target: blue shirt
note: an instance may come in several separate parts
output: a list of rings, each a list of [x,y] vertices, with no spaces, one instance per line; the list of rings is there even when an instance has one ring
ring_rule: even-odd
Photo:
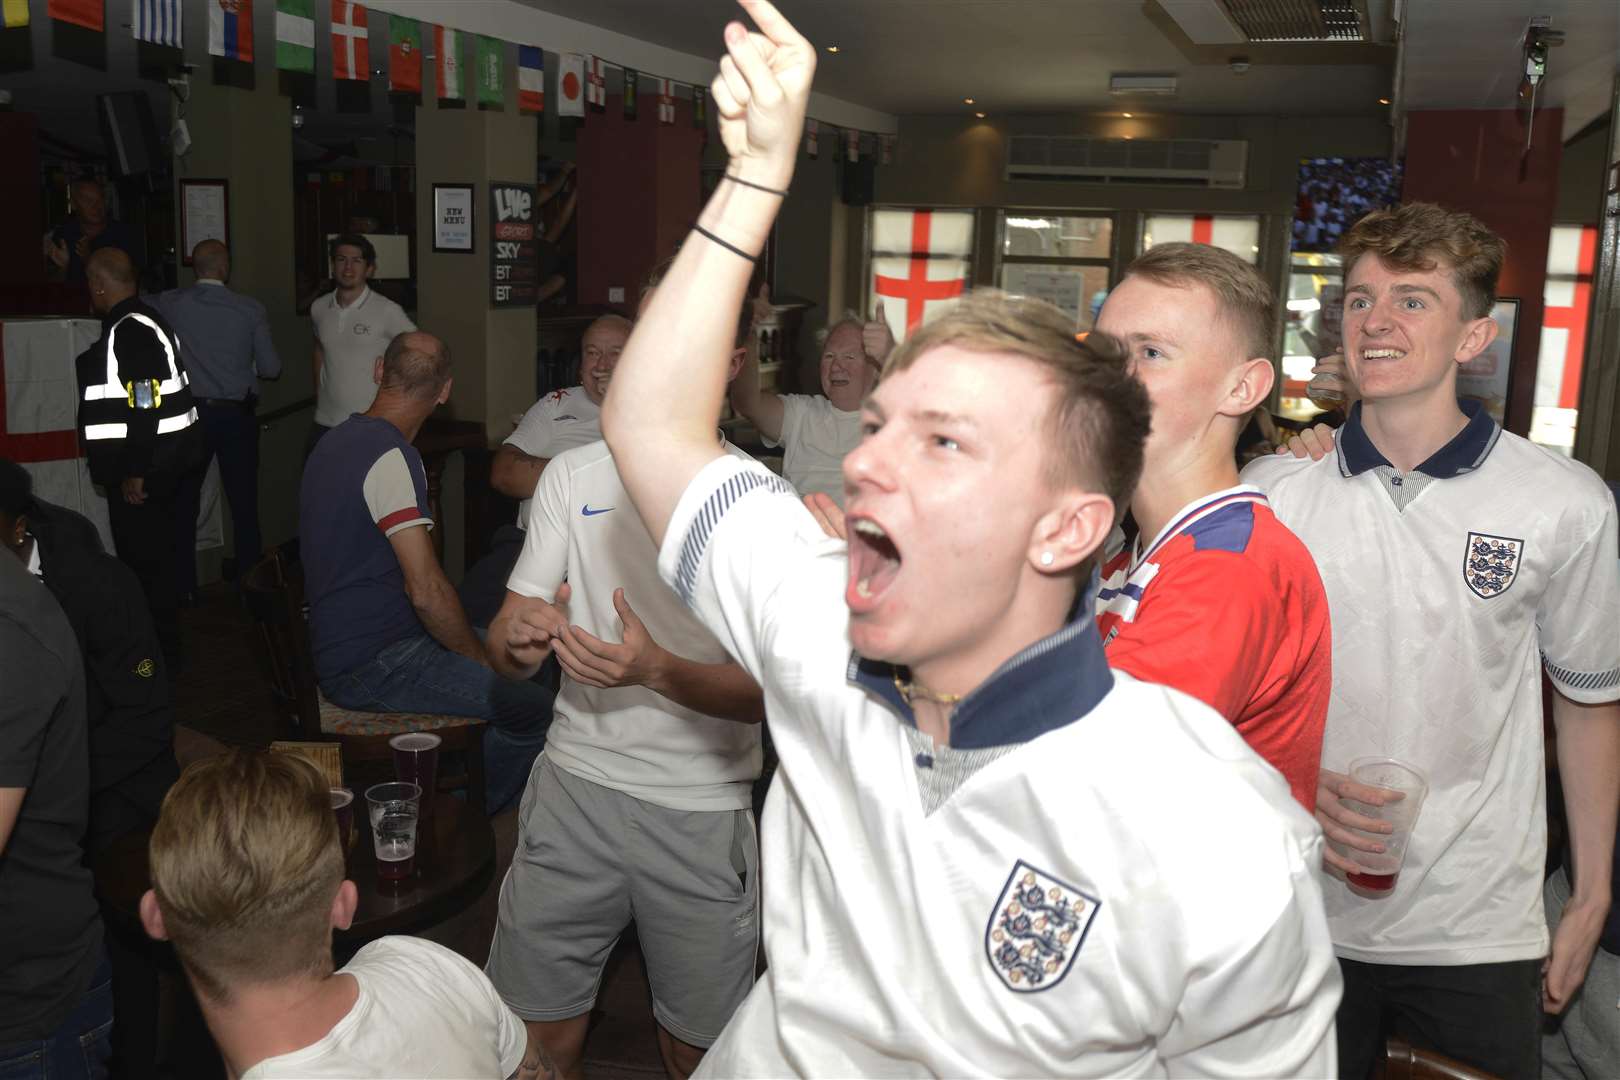
[[[374,659],[381,650],[398,641],[427,633],[406,594],[404,575],[388,536],[403,529],[432,525],[422,458],[397,427],[385,420],[357,414],[323,435],[305,465],[300,494],[300,531],[316,678],[324,683]]]
[[[257,300],[234,292],[219,282],[201,281],[189,287],[168,291],[149,299],[162,313],[178,335],[195,397],[242,400],[257,390],[257,378],[278,378],[282,364],[272,341],[264,306]]]

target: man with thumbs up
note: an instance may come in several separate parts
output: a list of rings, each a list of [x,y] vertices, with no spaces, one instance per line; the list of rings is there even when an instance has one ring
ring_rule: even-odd
[[[732,408],[758,428],[766,445],[784,447],[783,475],[801,495],[823,493],[842,505],[843,495],[842,459],[860,440],[860,410],[896,343],[879,299],[872,320],[862,321],[853,311],[817,335],[823,345],[819,371],[823,395],[773,394],[761,393],[757,356],[752,350],[741,374],[733,381],[729,395]],[[756,306],[768,303],[768,292],[762,284]]]
[[[656,548],[626,493],[604,441],[561,452],[541,474],[528,511],[524,542],[486,641],[493,667],[512,678],[527,678],[554,652],[564,674],[545,753],[531,774],[520,809],[521,842],[500,896],[498,928],[486,971],[500,992],[565,1075],[577,1075],[592,1005],[608,955],[633,915],[652,987],[660,1050],[670,1076],[688,1076],[753,985],[757,939],[757,842],[750,794],[761,769],[762,691],[658,576]],[[730,374],[741,367],[749,319],[741,318]],[[723,450],[745,456],[717,435]]]

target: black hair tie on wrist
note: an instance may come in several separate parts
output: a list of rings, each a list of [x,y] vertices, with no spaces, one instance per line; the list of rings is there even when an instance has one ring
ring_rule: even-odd
[[[696,233],[724,249],[752,263],[757,263],[758,257],[747,253],[741,249],[704,228],[700,225],[695,224],[693,228]]]
[[[746,180],[734,175],[726,173],[723,178],[739,185],[780,197],[785,199],[789,192],[785,189],[776,189]]]

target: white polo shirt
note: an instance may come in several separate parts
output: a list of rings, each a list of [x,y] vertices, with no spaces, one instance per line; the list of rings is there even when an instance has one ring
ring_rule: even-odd
[[[338,304],[336,290],[316,299],[309,310],[314,330],[325,355],[317,391],[315,422],[328,428],[337,426],[353,414],[369,409],[376,395],[375,363],[396,335],[418,329],[398,304],[366,286],[355,300],[346,307]]]
[[[1542,957],[1549,947],[1541,896],[1546,844],[1541,671],[1545,668],[1561,693],[1578,702],[1599,703],[1620,698],[1620,596],[1614,499],[1592,470],[1503,431],[1473,403],[1464,403],[1472,418],[1459,435],[1414,471],[1401,475],[1379,452],[1361,427],[1359,405],[1339,434],[1336,453],[1314,463],[1275,456],[1250,463],[1242,476],[1266,490],[1275,513],[1310,549],[1322,574],[1332,617],[1333,689],[1324,740],[1322,767],[1343,772],[1358,755],[1390,755],[1426,770],[1430,785],[1395,891],[1377,900],[1358,897],[1340,880],[1324,878],[1323,891],[1338,953],[1357,961],[1413,965],[1484,964]]]
[[[823,395],[780,395],[784,410],[780,441],[763,440],[767,447],[784,447],[782,474],[802,496],[816,491],[826,494],[842,506],[844,497],[842,461],[861,439],[860,412],[839,410]]]
[[[628,605],[645,624],[653,640],[682,658],[712,665],[731,661],[725,650],[659,578],[655,546],[625,492],[606,443],[600,441],[559,454],[543,472],[532,503],[524,545],[508,582],[509,590],[550,602],[565,579],[571,583],[570,623],[614,644],[622,640],[622,626],[613,602],[614,589],[623,587]],[[761,774],[760,726],[707,716],[682,706],[642,685],[602,689],[575,682],[564,674],[544,752],[554,764],[583,779],[663,807],[692,811],[736,810],[751,806],[753,781]],[[752,460],[728,444],[725,449],[745,460]]]
[[[1090,613],[1017,655],[956,708],[950,746],[937,746],[917,729],[887,666],[850,654],[843,543],[826,539],[787,484],[760,465],[723,457],[703,468],[679,501],[660,555],[660,571],[763,687],[780,767],[764,812],[762,840],[768,970],[700,1065],[701,1075],[1335,1076],[1333,1021],[1342,986],[1323,919],[1316,871],[1322,835],[1282,782],[1215,711],[1185,695],[1110,672]]]
[[[512,433],[503,442],[533,457],[552,459],[569,449],[601,440],[600,407],[589,398],[582,385],[571,388],[554,390],[544,395],[528,409]],[[518,506],[517,522],[518,528],[527,528],[531,499],[523,499]]]

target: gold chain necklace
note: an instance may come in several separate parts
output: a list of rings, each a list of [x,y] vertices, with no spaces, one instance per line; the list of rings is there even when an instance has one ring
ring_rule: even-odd
[[[914,706],[914,699],[920,699],[941,705],[954,706],[963,699],[963,694],[937,692],[920,683],[903,681],[896,672],[892,677],[896,689],[909,708]]]

